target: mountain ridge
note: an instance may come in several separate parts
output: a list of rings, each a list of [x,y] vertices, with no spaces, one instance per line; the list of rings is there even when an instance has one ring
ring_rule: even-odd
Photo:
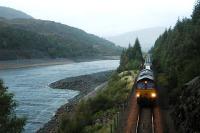
[[[152,47],[155,42],[155,41],[159,36],[160,35],[165,31],[165,28],[163,27],[150,27],[152,28],[147,28],[139,30],[131,31],[124,33],[113,36],[106,37],[104,37],[108,40],[122,47],[128,47],[129,43],[133,44],[136,38],[140,38],[139,39],[141,43],[141,46],[143,50],[143,51],[147,51]]]
[[[22,18],[27,19],[33,19],[33,17],[21,11],[8,7],[0,6],[0,17],[2,17],[8,19]]]
[[[57,22],[45,20],[35,19],[30,18],[28,19],[16,18],[12,19],[0,18],[0,60],[13,60],[18,59],[53,58],[81,58],[96,57],[98,58],[104,56],[111,56],[120,55],[122,48],[115,46],[115,44],[109,41],[99,37],[93,34],[88,33],[83,30],[63,24]]]

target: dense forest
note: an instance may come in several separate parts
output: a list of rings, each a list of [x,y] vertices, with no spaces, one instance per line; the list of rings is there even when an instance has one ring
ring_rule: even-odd
[[[192,89],[186,89],[188,85],[191,85],[191,83],[185,84],[196,77],[200,75],[200,15],[200,1],[197,1],[192,14],[190,18],[185,18],[182,20],[178,20],[174,28],[167,29],[156,41],[154,46],[151,51],[153,55],[154,62],[153,62],[158,74],[159,75],[163,75],[158,79],[162,81],[162,85],[166,88],[168,88],[168,92],[171,106],[173,107],[173,117],[175,124],[178,128],[181,133],[188,132],[198,132],[200,131],[198,122],[200,118],[199,115],[200,108],[199,103],[197,100],[199,96],[200,89],[197,81],[199,81],[198,79],[192,82]]]
[[[155,61],[157,69],[158,70],[164,72],[168,75],[169,81],[173,88],[183,84],[184,83],[199,75],[200,73],[200,68],[199,70],[200,64],[200,5],[199,1],[197,5],[196,5],[192,15],[192,19],[184,18],[182,21],[178,20],[174,29],[171,29],[171,28],[167,30],[156,40],[155,45],[152,51],[153,53],[153,57]]]
[[[47,21],[32,19],[15,19],[9,20],[2,18],[0,20],[0,60],[17,59],[43,58],[65,58],[88,57],[93,57],[115,55],[120,55],[121,51],[121,48],[116,46],[112,43],[104,39],[91,34],[89,34],[79,29],[74,28],[63,24],[57,23],[51,21]]]
[[[134,46],[131,46],[130,43],[128,48],[123,50],[121,55],[120,62],[120,66],[118,68],[118,72],[124,71],[127,70],[139,69],[139,68],[144,61],[142,54],[140,43],[138,39],[138,37],[135,41],[135,42]]]

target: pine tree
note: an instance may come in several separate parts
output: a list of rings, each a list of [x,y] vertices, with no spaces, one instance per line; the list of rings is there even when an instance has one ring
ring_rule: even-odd
[[[143,60],[143,58],[141,48],[140,43],[138,38],[136,38],[134,47],[133,48],[133,53],[135,57],[133,57],[139,60]]]
[[[123,50],[121,56],[120,61],[120,65],[118,69],[118,72],[125,71],[123,70],[128,70],[139,69],[140,65],[142,64],[144,60],[143,59],[140,43],[138,37],[135,41],[135,43],[133,47],[132,47],[129,42],[129,46],[128,48]]]
[[[192,16],[192,19],[194,23],[198,22],[200,19],[200,0],[197,0],[195,5],[194,8]]]
[[[15,106],[16,108],[16,103],[13,99],[13,95],[12,93],[8,93],[7,90],[8,88],[4,86],[3,82],[4,81],[0,80],[0,133],[20,133],[23,129],[24,124],[25,126],[25,119],[23,118],[18,118],[14,112]]]

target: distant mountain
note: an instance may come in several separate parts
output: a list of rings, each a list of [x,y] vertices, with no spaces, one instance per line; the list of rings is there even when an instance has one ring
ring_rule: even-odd
[[[110,37],[107,37],[105,38],[113,42],[117,45],[124,47],[126,47],[130,44],[129,43],[133,44],[136,38],[138,37],[141,44],[142,49],[143,51],[147,51],[153,46],[155,41],[159,36],[160,35],[164,32],[165,28],[163,27],[156,27],[152,28],[144,29],[141,30],[129,32],[119,35]]]
[[[7,19],[11,19],[20,18],[27,19],[34,18],[32,17],[29,15],[28,15],[25,13],[21,11],[16,10],[11,8],[5,7],[0,6],[0,17],[2,17]]]
[[[75,58],[82,57],[84,58],[120,55],[121,51],[120,47],[115,46],[115,44],[111,42],[97,36],[89,34],[82,30],[62,24],[51,21],[38,20],[34,19],[14,19],[10,20],[1,18],[0,21],[0,60],[17,59],[45,58]]]

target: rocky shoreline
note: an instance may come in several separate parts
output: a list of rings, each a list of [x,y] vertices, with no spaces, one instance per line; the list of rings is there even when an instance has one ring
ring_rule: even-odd
[[[47,123],[41,128],[36,132],[38,133],[55,133],[59,125],[60,118],[64,112],[72,112],[74,108],[75,105],[84,97],[88,94],[97,90],[94,88],[98,88],[100,85],[102,88],[102,84],[105,85],[105,83],[109,78],[113,71],[103,71],[105,72],[100,72],[87,75],[83,75],[75,77],[72,77],[60,80],[50,84],[49,86],[54,89],[67,89],[76,90],[80,91],[79,95],[78,95],[73,98],[69,100],[69,102],[63,105],[57,110],[55,114],[48,123]],[[92,95],[88,95],[89,97]]]

